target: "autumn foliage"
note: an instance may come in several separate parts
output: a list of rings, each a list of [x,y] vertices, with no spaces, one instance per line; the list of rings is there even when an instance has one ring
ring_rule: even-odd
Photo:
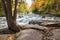
[[[39,12],[39,14],[42,14],[46,13],[58,16],[60,15],[60,0],[35,0],[30,8],[30,12],[31,11],[37,10],[35,9],[37,8]],[[42,12],[41,13],[41,11],[42,11]]]

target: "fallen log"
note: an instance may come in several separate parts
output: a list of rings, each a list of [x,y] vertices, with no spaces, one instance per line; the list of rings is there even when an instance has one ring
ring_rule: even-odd
[[[36,25],[30,24],[32,25],[18,25],[19,28],[23,30],[26,29],[34,29],[42,31],[41,30],[43,31],[49,28],[42,26],[35,24]]]

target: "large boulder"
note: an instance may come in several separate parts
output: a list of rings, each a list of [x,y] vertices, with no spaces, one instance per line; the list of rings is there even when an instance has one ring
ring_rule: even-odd
[[[27,30],[22,30],[16,40],[42,40],[42,32],[38,31],[39,30],[29,29],[25,29]]]

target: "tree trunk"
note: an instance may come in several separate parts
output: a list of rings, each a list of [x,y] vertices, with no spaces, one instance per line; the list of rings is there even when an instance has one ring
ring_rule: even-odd
[[[16,24],[16,20],[17,8],[17,0],[15,0],[15,4],[14,13],[12,16],[12,9],[11,0],[1,0],[3,8],[5,12],[7,21],[8,27],[9,29],[15,32],[18,32],[19,30],[19,29]]]

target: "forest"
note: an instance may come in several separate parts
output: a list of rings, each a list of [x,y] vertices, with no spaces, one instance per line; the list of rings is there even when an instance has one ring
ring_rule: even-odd
[[[18,6],[18,13],[25,14],[30,13],[28,12],[32,12],[36,14],[40,14],[41,15],[42,14],[43,15],[47,14],[46,15],[58,16],[59,18],[60,14],[60,0],[32,0],[33,2],[31,6],[30,5],[30,9],[28,6],[26,2],[17,2],[19,3]],[[0,13],[1,15],[0,16],[4,16],[5,15],[2,7],[1,2],[0,3]],[[12,5],[12,11],[14,7],[14,2],[12,3],[11,1]]]
[[[43,14],[41,15],[46,14],[47,14],[55,16],[60,16],[60,0],[37,0],[32,4],[31,9],[32,10],[34,11],[31,11],[37,14]]]

